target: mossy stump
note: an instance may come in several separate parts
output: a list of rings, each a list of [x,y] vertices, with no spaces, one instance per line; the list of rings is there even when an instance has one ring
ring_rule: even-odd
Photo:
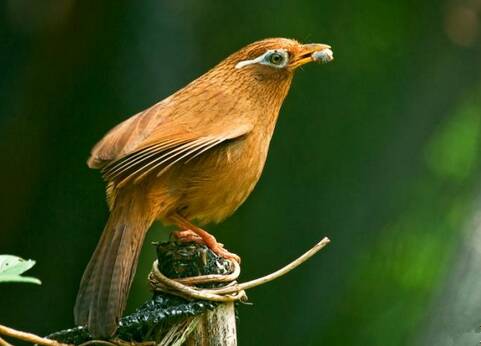
[[[154,292],[153,297],[131,314],[122,318],[119,323],[119,327],[111,342],[118,344],[125,342],[146,344],[151,341],[153,345],[165,346],[169,345],[176,346],[184,345],[191,346],[237,346],[235,309],[234,302],[222,303],[198,300],[189,300],[161,292]],[[202,275],[217,274],[229,274],[232,270],[231,262],[219,257],[204,245],[193,243],[179,243],[171,241],[169,242],[156,244],[159,269],[163,274],[170,278],[182,278]],[[77,327],[50,334],[49,338],[65,343],[78,345],[93,339],[85,327]],[[205,284],[204,287],[217,287],[221,284]]]

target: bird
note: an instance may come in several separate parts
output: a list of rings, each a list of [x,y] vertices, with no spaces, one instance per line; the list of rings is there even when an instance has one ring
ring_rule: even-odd
[[[177,236],[182,240],[198,238],[219,256],[238,261],[240,257],[228,251],[209,233],[200,227],[210,223],[219,223],[235,212],[253,190],[262,173],[273,133],[282,104],[290,88],[295,71],[301,66],[313,61],[326,63],[334,59],[330,45],[313,43],[303,44],[293,39],[281,38],[269,38],[252,43],[232,54],[207,72],[176,92],[150,107],[123,121],[113,128],[95,145],[87,162],[90,168],[100,170],[106,183],[106,195],[110,214],[97,246],[83,274],[74,308],[75,324],[86,326],[94,337],[110,337],[114,335],[120,318],[124,310],[145,235],[155,220],[178,227]]]

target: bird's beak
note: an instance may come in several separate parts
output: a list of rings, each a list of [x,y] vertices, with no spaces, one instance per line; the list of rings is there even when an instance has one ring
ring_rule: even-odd
[[[332,61],[334,59],[332,50],[330,45],[322,44],[312,43],[314,44],[306,44],[302,45],[300,49],[294,56],[289,64],[290,69],[295,69],[305,64],[310,62],[317,61],[325,63]]]

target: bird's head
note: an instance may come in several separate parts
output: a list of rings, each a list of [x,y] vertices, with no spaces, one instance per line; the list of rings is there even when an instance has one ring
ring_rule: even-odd
[[[333,54],[329,45],[316,43],[304,44],[292,39],[280,38],[271,38],[252,43],[232,54],[188,86],[186,90],[182,90],[181,95],[197,94],[201,91],[189,92],[192,88],[223,96],[206,98],[208,102],[218,102],[222,99],[225,104],[233,100],[233,104],[247,108],[252,106],[252,114],[272,114],[272,117],[266,117],[273,123],[289,90],[294,73],[299,67],[311,62],[327,63],[333,60]]]
[[[268,81],[284,79],[290,79],[297,68],[309,62],[319,62],[326,63],[333,60],[333,54],[329,45],[313,43],[309,44],[302,44],[295,40],[283,38],[272,38],[252,43],[233,54],[224,61],[225,66],[245,76],[250,76],[259,81]]]

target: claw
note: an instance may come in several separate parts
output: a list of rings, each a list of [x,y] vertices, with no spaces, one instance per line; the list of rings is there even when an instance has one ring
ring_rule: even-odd
[[[190,241],[194,241],[198,243],[201,241],[211,249],[215,253],[219,256],[224,258],[233,260],[239,263],[242,261],[239,256],[235,254],[230,252],[224,248],[222,243],[217,242],[216,238],[206,231],[194,225],[184,218],[178,214],[171,215],[171,220],[183,230],[177,232],[173,232],[174,237],[175,236],[179,235],[182,240],[187,237]]]
[[[198,235],[194,232],[188,229],[184,229],[186,230],[182,230],[171,232],[171,236],[177,241],[185,243],[192,242],[203,245],[206,245],[203,239]]]

